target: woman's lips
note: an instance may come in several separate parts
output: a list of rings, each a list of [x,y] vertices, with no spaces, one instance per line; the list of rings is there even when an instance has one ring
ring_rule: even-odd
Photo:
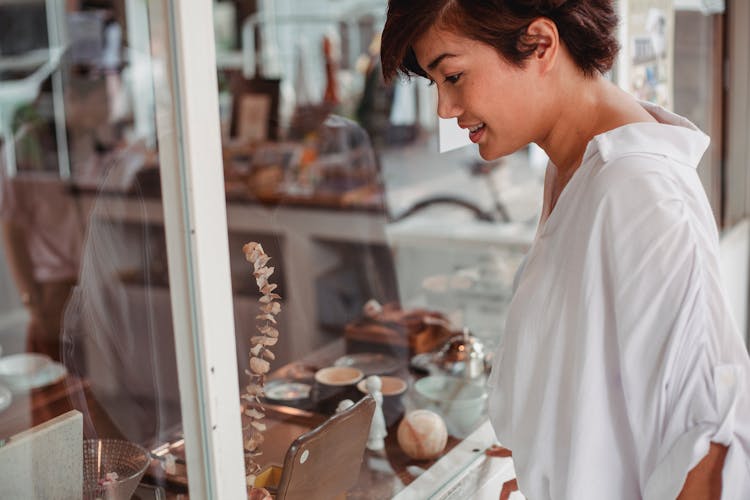
[[[483,124],[481,127],[474,131],[470,131],[469,134],[469,139],[474,143],[478,143],[485,131],[486,126]]]

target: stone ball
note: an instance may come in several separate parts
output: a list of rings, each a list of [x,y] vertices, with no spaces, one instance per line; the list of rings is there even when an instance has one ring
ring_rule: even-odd
[[[428,410],[422,409],[409,412],[403,418],[397,430],[397,440],[404,453],[415,460],[426,460],[438,457],[446,447],[448,434],[445,423],[440,415]]]

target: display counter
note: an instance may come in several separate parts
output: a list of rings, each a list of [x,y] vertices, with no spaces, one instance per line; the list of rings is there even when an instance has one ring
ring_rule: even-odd
[[[503,483],[514,476],[512,460],[506,457],[493,457],[486,453],[497,441],[487,419],[483,418],[472,432],[461,438],[450,435],[444,452],[435,460],[415,460],[408,457],[400,448],[396,438],[397,418],[389,425],[385,449],[381,451],[365,451],[356,485],[347,492],[347,498],[377,499],[480,498],[487,492],[495,499]],[[6,411],[0,427],[0,439],[6,440],[15,434],[73,409],[84,412],[84,438],[124,438],[92,390],[90,380],[68,374],[51,384],[16,394],[11,405]],[[267,404],[268,413],[266,438],[260,463],[264,466],[283,463],[287,449],[295,439],[324,422],[328,418],[314,407],[285,406],[277,403]],[[185,466],[184,443],[179,428],[174,428],[173,439],[148,444],[153,459],[143,482],[163,489],[169,499],[189,492]],[[309,380],[309,374],[318,367],[331,365],[345,353],[344,340],[333,342],[297,361],[278,368],[269,376],[269,381],[285,379]],[[404,412],[414,408],[412,389],[414,380],[420,376],[400,365],[394,373],[409,381],[410,388],[404,395]],[[165,450],[175,459],[172,467],[165,466]]]

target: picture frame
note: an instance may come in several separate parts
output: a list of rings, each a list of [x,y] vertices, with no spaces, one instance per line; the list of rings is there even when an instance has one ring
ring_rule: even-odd
[[[230,133],[231,138],[254,143],[268,141],[277,141],[279,137],[279,119],[280,79],[272,79],[256,77],[251,79],[246,79],[238,71],[230,76],[230,88],[233,100]]]

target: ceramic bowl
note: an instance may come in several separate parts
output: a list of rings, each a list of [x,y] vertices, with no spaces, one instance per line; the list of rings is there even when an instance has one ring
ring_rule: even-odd
[[[408,387],[408,384],[401,378],[393,376],[380,376],[382,384],[381,391],[384,397],[396,397],[402,395]],[[366,379],[362,379],[357,385],[358,390],[364,394],[368,394],[366,387]]]
[[[316,406],[316,410],[326,415],[330,415],[334,413],[339,403],[345,399],[355,400],[359,394],[355,386],[363,377],[363,372],[356,368],[341,366],[333,366],[320,369],[314,375],[315,382],[311,391],[311,399]]]
[[[344,366],[333,366],[320,369],[314,375],[315,380],[320,384],[328,386],[344,386],[353,385],[357,383],[362,379],[364,375],[362,371],[356,368]]]
[[[382,384],[381,391],[383,398],[383,402],[382,407],[387,426],[389,427],[399,420],[404,413],[405,409],[402,397],[408,388],[408,384],[403,378],[392,376],[380,376]],[[357,389],[364,394],[368,393],[366,386],[366,379],[364,379],[357,384]]]
[[[420,408],[428,409],[442,416],[446,423],[449,434],[461,438],[465,437],[473,431],[482,421],[486,415],[486,408],[487,394],[484,386],[479,383],[466,379],[442,375],[433,375],[422,378],[415,383],[416,401]]]

